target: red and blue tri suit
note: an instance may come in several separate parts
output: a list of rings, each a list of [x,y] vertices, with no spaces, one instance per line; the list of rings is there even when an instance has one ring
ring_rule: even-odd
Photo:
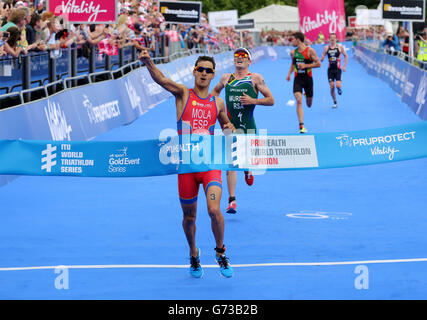
[[[189,97],[180,118],[177,123],[178,136],[186,134],[208,134],[213,135],[218,115],[218,110],[215,98],[215,96],[211,95],[204,99],[197,96],[193,89],[189,89]],[[195,173],[178,174],[178,186],[180,201],[184,204],[190,204],[197,201],[199,186],[202,182],[206,194],[208,187],[215,186],[222,188],[221,170],[211,170],[211,171]]]

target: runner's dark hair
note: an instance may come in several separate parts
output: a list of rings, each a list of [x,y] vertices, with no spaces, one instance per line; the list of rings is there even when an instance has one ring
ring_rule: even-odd
[[[214,70],[216,66],[216,64],[214,58],[209,56],[199,56],[197,60],[196,59],[195,67],[199,65],[197,64],[201,61],[208,61],[212,63],[213,67]]]

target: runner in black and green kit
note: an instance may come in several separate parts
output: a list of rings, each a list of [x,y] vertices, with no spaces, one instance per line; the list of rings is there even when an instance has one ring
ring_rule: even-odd
[[[236,129],[236,133],[247,134],[255,134],[257,129],[254,117],[254,110],[256,105],[261,105],[270,106],[274,105],[274,99],[272,94],[266,85],[263,78],[260,74],[250,73],[248,69],[251,63],[251,55],[249,50],[245,48],[239,48],[234,53],[235,72],[232,74],[228,73],[223,75],[217,85],[212,92],[213,95],[219,96],[221,91],[225,88],[227,113],[228,117]],[[229,206],[226,213],[236,213],[236,203],[235,190],[237,182],[237,176],[235,171],[227,171],[227,179],[229,194]],[[245,172],[245,178],[246,182],[249,186],[253,184],[254,177],[251,172]],[[258,100],[259,92],[265,97]]]

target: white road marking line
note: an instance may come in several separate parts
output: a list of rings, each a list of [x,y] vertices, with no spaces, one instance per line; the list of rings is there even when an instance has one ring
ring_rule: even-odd
[[[345,261],[339,262],[299,262],[277,263],[242,264],[232,264],[233,268],[245,268],[268,267],[310,266],[329,266],[352,265],[375,264],[406,263],[423,262],[427,262],[427,258],[417,258],[413,259],[400,259],[378,260]],[[42,270],[47,270],[60,268],[67,269],[145,269],[185,269],[189,267],[189,265],[160,265],[138,264],[131,264],[127,265],[68,265],[46,266],[20,267],[6,267],[0,268],[0,271],[19,271]],[[205,268],[218,268],[218,265],[201,265]]]

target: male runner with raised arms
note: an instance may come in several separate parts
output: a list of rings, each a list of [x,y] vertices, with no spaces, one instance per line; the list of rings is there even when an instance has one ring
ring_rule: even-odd
[[[260,74],[250,73],[248,69],[251,63],[251,54],[249,50],[245,48],[238,48],[234,53],[235,72],[232,74],[228,73],[224,74],[212,92],[213,96],[219,96],[221,91],[225,88],[227,112],[228,117],[236,129],[236,133],[247,134],[256,134],[256,125],[254,117],[254,110],[256,105],[272,106],[275,102],[272,94],[266,85],[263,78]],[[229,195],[229,205],[226,212],[236,214],[236,201],[235,192],[237,181],[237,175],[235,171],[227,171],[227,179]],[[250,187],[253,183],[254,179],[251,172],[245,170],[245,181]],[[259,91],[263,94],[264,98],[258,99]]]
[[[202,56],[197,59],[193,73],[195,80],[194,88],[190,89],[167,78],[153,63],[147,49],[143,48],[139,57],[145,64],[153,80],[165,89],[174,95],[176,104],[178,134],[213,134],[217,118],[223,130],[235,131],[234,127],[227,117],[224,102],[221,98],[209,95],[209,86],[215,74],[215,60],[211,57]],[[225,247],[223,242],[225,225],[223,216],[220,210],[220,202],[222,190],[221,170],[214,170],[206,172],[182,174],[178,174],[178,186],[181,205],[183,212],[183,227],[190,249],[190,273],[193,277],[200,278],[203,274],[203,270],[200,264],[200,251],[196,245],[196,221],[197,201],[199,186],[202,182],[205,192],[208,211],[211,221],[211,226],[216,244],[216,260],[220,267],[221,276],[230,277],[234,274],[225,254]]]
[[[330,85],[331,93],[332,98],[334,102],[333,108],[337,108],[337,101],[335,91],[335,81],[338,93],[340,96],[342,93],[342,81],[341,77],[342,75],[342,71],[345,72],[348,59],[348,56],[343,46],[337,43],[337,36],[334,32],[329,35],[329,44],[325,47],[320,59],[322,62],[327,54],[329,62],[328,71],[328,80]],[[341,70],[341,54],[344,55],[344,64]]]
[[[290,81],[292,72],[295,75],[293,87],[293,91],[297,102],[297,114],[299,122],[300,133],[302,134],[308,132],[304,125],[304,115],[302,103],[302,99],[303,89],[306,96],[306,103],[308,107],[312,107],[313,97],[313,84],[312,69],[320,67],[321,63],[314,49],[304,44],[305,37],[304,34],[300,32],[293,33],[292,45],[298,48],[291,51],[292,63],[287,77],[287,81]]]

